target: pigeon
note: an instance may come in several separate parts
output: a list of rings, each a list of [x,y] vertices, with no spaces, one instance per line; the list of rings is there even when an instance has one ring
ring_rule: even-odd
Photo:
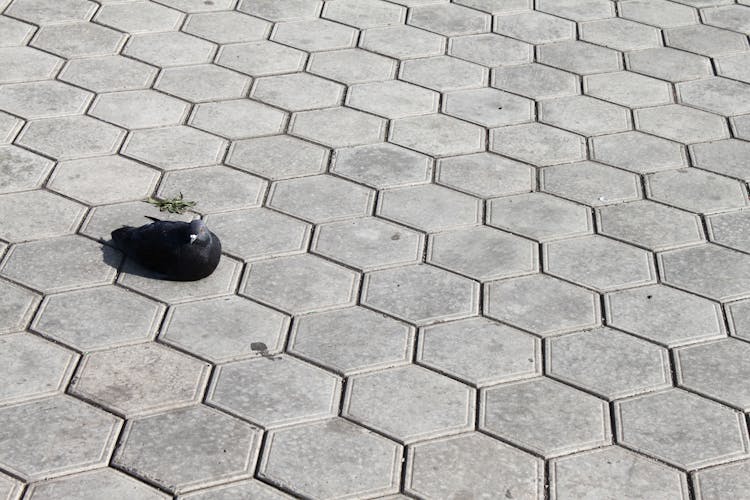
[[[138,227],[125,226],[115,230],[111,234],[113,242],[128,256],[150,270],[163,274],[168,279],[178,281],[195,281],[209,276],[217,267],[221,254],[221,243],[218,237],[208,229],[202,219],[196,219],[190,222],[160,220],[152,217],[147,217],[154,222]]]

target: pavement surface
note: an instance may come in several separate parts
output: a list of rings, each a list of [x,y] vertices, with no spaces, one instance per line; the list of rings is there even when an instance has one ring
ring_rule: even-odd
[[[240,0],[0,0],[0,500],[94,500],[339,498],[705,500],[750,498],[748,419],[750,404],[750,264],[750,0]],[[223,242],[224,257],[212,277],[193,283],[162,282],[127,260],[106,241],[117,226],[147,224],[146,215],[185,220],[201,215]],[[142,201],[173,196],[198,203],[188,213],[170,214]]]

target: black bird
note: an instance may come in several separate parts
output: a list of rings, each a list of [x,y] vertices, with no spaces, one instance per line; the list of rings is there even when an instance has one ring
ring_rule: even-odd
[[[179,281],[192,281],[201,279],[210,275],[218,265],[221,254],[221,243],[218,237],[208,229],[202,219],[195,219],[189,223],[180,221],[166,221],[148,217],[155,222],[138,227],[125,226],[111,232],[112,239],[117,247],[140,264],[149,269],[165,275],[167,279]]]

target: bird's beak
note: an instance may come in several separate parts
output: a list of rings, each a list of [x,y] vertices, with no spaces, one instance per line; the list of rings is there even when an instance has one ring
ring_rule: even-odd
[[[196,234],[191,234],[189,235],[190,239],[190,244],[193,244],[196,239],[197,239],[198,235]]]

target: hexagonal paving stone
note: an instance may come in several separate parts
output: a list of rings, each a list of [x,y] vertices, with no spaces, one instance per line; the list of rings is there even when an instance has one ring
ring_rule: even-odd
[[[135,497],[141,500],[166,500],[171,497],[113,468],[102,468],[91,471],[75,474],[52,480],[35,483],[29,486],[27,494],[35,500],[50,500],[62,498],[76,498],[80,500],[95,500],[99,498],[121,499],[122,498]]]
[[[310,55],[307,71],[345,84],[354,84],[385,80],[395,77],[397,66],[397,61],[357,48],[323,52],[317,52]],[[359,5],[359,0],[355,3]]]
[[[177,125],[181,123],[187,112],[188,107],[187,103],[152,90],[134,90],[100,95],[89,111],[91,115],[119,126],[130,129]]]
[[[256,80],[251,95],[260,101],[291,111],[298,111],[335,106],[339,104],[344,92],[344,87],[340,85],[304,72],[283,75],[266,77]]]
[[[705,9],[701,11],[702,18],[706,24],[721,27],[746,34],[750,34],[750,10],[745,7],[736,5],[718,7],[711,9]]]
[[[217,64],[254,76],[263,76],[300,71],[303,67],[306,56],[304,52],[272,42],[264,41],[227,45],[222,47],[216,59]]]
[[[729,118],[732,125],[732,128],[736,137],[741,139],[750,140],[750,114],[744,116]]]
[[[70,235],[14,245],[8,252],[0,269],[0,275],[14,280],[24,285],[45,293],[54,293],[84,286],[110,283],[115,278],[116,270],[112,265],[116,266],[122,255],[117,251],[80,236]]]
[[[444,53],[446,42],[446,38],[433,33],[409,26],[391,26],[364,30],[361,36],[359,45],[364,49],[398,59],[409,59],[440,55]]]
[[[542,375],[541,342],[530,335],[508,326],[496,323],[485,318],[471,318],[462,320],[425,327],[420,333],[416,356],[417,362],[443,373],[449,374],[474,386],[480,387]]]
[[[630,19],[647,24],[665,28],[694,24],[698,22],[699,20],[696,10],[692,8],[672,2],[663,0],[629,0],[622,3],[620,13],[624,18]]]
[[[91,205],[98,205],[106,203],[112,203],[144,198],[151,194],[160,177],[160,173],[153,169],[120,156],[106,156],[77,160],[68,160],[60,162],[46,184],[48,188],[65,195]]]
[[[119,128],[86,116],[67,116],[35,120],[29,123],[15,142],[20,145],[58,159],[78,158],[96,156],[114,153],[124,138],[125,132]]]
[[[608,134],[629,130],[631,127],[629,111],[625,108],[586,96],[572,96],[546,100],[540,103],[539,114],[539,120],[545,123],[588,136]]]
[[[273,431],[267,435],[264,455],[260,463],[259,477],[284,486],[296,493],[314,498],[331,498],[335,496],[367,497],[398,492],[400,479],[401,446],[338,417],[322,422]],[[299,467],[305,463],[302,473]]]
[[[196,128],[233,140],[259,136],[276,134],[282,132],[286,123],[286,114],[269,106],[247,99],[239,99],[217,102],[211,102],[199,104],[195,107],[188,124]]]
[[[301,112],[294,114],[289,126],[289,133],[335,148],[346,147],[381,142],[386,129],[386,120],[348,108],[336,107],[327,109]]]
[[[217,367],[206,398],[209,403],[225,411],[251,421],[266,428],[331,417],[336,414],[339,404],[341,382],[339,378],[321,369],[288,356],[273,357],[227,363]]]
[[[425,183],[430,181],[432,177],[432,159],[419,153],[388,143],[381,143],[350,148],[338,149],[334,157],[331,172],[378,189],[408,185]]]
[[[437,160],[436,183],[466,192],[475,196],[486,197],[504,196],[532,191],[536,183],[535,170],[530,166],[496,155],[488,153],[479,153],[475,154],[453,157]]]
[[[748,173],[746,166],[746,159],[750,153],[750,142],[734,139],[725,139],[727,140],[697,144],[690,146],[691,155],[695,166],[704,169],[748,181],[750,181],[750,173]]]
[[[487,224],[502,229],[540,241],[544,241],[592,233],[593,225],[590,210],[583,206],[545,193],[536,192],[489,200]]]
[[[21,45],[25,45],[30,37],[35,31],[35,27],[12,18],[3,16],[4,17],[0,17],[0,31],[3,33],[0,36],[0,47],[5,47]]]
[[[315,0],[293,0],[280,4],[274,0],[254,0],[250,1],[242,0],[237,10],[272,21],[285,21],[298,19],[313,18],[319,15],[322,2]]]
[[[121,443],[112,462],[132,474],[157,484],[172,492],[180,493],[220,483],[252,476],[259,446],[260,434],[256,428],[244,422],[202,405],[187,408],[129,421],[121,438]],[[164,449],[171,450],[171,460],[164,461]]]
[[[0,390],[0,403],[5,404],[52,395],[63,390],[69,381],[78,359],[76,354],[25,332],[0,336],[0,374],[5,382]]]
[[[750,467],[750,461],[744,460],[697,471],[693,475],[693,482],[695,490],[696,499],[701,500],[718,500],[726,496],[733,497],[741,496],[750,486],[748,483],[748,471]]]
[[[125,39],[124,34],[109,28],[89,22],[77,22],[42,26],[37,33],[32,43],[36,47],[60,56],[67,58],[87,57],[108,55],[116,53]]]
[[[191,15],[183,26],[182,31],[222,44],[261,40],[267,37],[271,27],[271,23],[235,11],[204,12]]]
[[[329,153],[326,148],[286,135],[275,136],[247,139],[234,142],[225,161],[227,164],[272,180],[277,180],[307,175],[313,175],[323,173],[328,162]]]
[[[507,37],[494,34],[478,34],[451,38],[449,42],[448,55],[453,56],[486,66],[493,67],[530,63],[533,59],[533,46],[529,44]]]
[[[621,57],[618,51],[581,41],[573,40],[540,46],[538,52],[538,61],[545,64],[582,75],[617,71],[622,69]]]
[[[628,71],[620,71],[620,72],[591,75],[584,77],[584,86],[586,94],[632,108],[669,104],[673,102],[671,86],[666,82]]]
[[[488,127],[497,127],[532,121],[534,113],[533,101],[495,89],[483,88],[483,89],[452,92],[445,95],[443,106],[443,113]]]
[[[235,211],[210,216],[207,221],[212,231],[219,236],[222,242],[223,251],[247,261],[293,254],[302,253],[306,250],[310,235],[310,226],[303,222],[264,208]]]
[[[297,217],[316,223],[328,222],[370,214],[373,205],[375,192],[369,189],[330,175],[319,175],[279,181],[273,184],[268,195],[268,206]]]
[[[703,142],[728,138],[729,134],[724,118],[717,115],[680,105],[671,105],[635,110],[635,124],[638,129],[680,142],[687,143]]]
[[[216,166],[168,172],[164,177],[157,194],[161,198],[167,199],[179,196],[181,192],[185,198],[198,201],[193,210],[202,213],[206,213],[237,209],[251,208],[259,206],[262,202],[267,186],[266,182],[259,178],[224,166]]]
[[[665,30],[664,35],[665,41],[668,46],[706,56],[713,57],[745,51],[749,48],[747,37],[742,34],[705,25],[695,25]]]
[[[641,195],[640,179],[637,175],[597,163],[589,161],[553,166],[542,169],[540,175],[540,187],[544,191],[577,201],[590,206],[598,206],[638,199]]]
[[[750,85],[732,80],[716,77],[697,80],[677,84],[677,91],[681,102],[694,107],[728,116],[750,113]]]
[[[129,418],[139,415],[156,413],[166,410],[190,405],[200,400],[208,378],[210,365],[155,343],[146,343],[133,346],[127,346],[85,355],[78,370],[77,375],[70,387],[71,393],[84,399],[92,401],[124,417]]]
[[[494,68],[492,72],[492,86],[499,89],[508,91],[528,97],[538,99],[550,98],[578,94],[579,90],[578,76],[555,68],[535,63],[526,64]]]
[[[556,337],[549,340],[545,354],[548,375],[565,382],[592,392],[610,401],[615,399],[669,387],[672,383],[668,351],[650,343],[606,327],[593,330]]]
[[[342,375],[347,376],[360,372],[400,365],[409,363],[413,349],[415,332],[414,328],[387,316],[359,307],[355,307],[333,311],[309,314],[297,318],[292,329],[289,344],[289,352],[303,358],[324,366]]]
[[[23,191],[40,187],[54,165],[52,161],[13,145],[0,146],[0,189],[1,194],[17,191]]]
[[[27,119],[82,114],[92,98],[92,94],[67,84],[56,81],[33,82],[3,85],[0,89],[0,110],[8,112]]]
[[[485,146],[485,133],[482,128],[441,114],[426,115],[394,120],[391,127],[389,141],[414,150],[437,157],[474,153],[483,151]]]
[[[643,490],[644,485],[648,485],[649,495],[659,498],[689,499],[687,479],[684,474],[653,460],[619,447],[613,446],[552,460],[550,464],[550,498],[557,500],[569,498],[585,498],[588,494],[600,498],[611,497],[626,500],[636,500]]]
[[[427,262],[467,276],[475,280],[486,281],[534,273],[538,271],[539,256],[536,244],[520,237],[484,226],[439,233],[430,237],[426,258]]]
[[[440,94],[430,90],[397,80],[388,80],[388,81],[360,84],[350,87],[347,97],[347,106],[370,112],[390,119],[437,112]]]
[[[615,16],[615,7],[607,0],[540,0],[540,4],[537,6],[539,10],[559,16],[577,21],[585,21],[593,19],[609,18]]]
[[[653,283],[657,277],[651,253],[629,245],[596,235],[553,242],[544,245],[544,254],[545,272],[567,279],[602,292],[639,285]]]
[[[76,21],[84,21],[89,19],[93,14],[97,7],[95,3],[87,0],[66,0],[56,1],[20,0],[14,2],[6,11],[6,13],[15,17],[37,24],[43,24]]]
[[[316,51],[340,49],[352,47],[356,44],[358,33],[356,29],[323,19],[314,19],[279,23],[275,27],[271,36],[271,40],[299,49],[311,52]]]
[[[479,199],[433,184],[426,184],[418,186],[388,190],[381,193],[377,211],[378,215],[391,220],[408,225],[423,231],[432,232],[476,225],[481,222],[482,210],[482,203]]]
[[[106,286],[85,289],[47,296],[41,306],[32,324],[31,328],[45,336],[84,352],[144,342],[152,339],[161,322],[165,308],[156,302],[118,287]]]
[[[173,32],[135,34],[131,38],[122,53],[150,64],[161,67],[180,66],[194,64],[210,63],[217,48],[214,44],[193,36],[183,33]]]
[[[543,337],[568,332],[600,326],[600,308],[598,294],[543,274],[528,276],[495,282],[485,285],[484,315],[528,331]]]
[[[742,81],[746,83],[750,83],[750,58],[749,60],[750,55],[746,52],[726,56],[715,59],[717,74],[729,78]]]
[[[22,120],[4,112],[0,111],[0,144],[8,144],[13,141],[23,124]]]
[[[662,79],[674,82],[684,81],[712,75],[710,59],[699,55],[668,47],[660,47],[645,50],[628,52],[624,55],[629,70]]]
[[[202,102],[226,99],[233,99],[244,97],[250,87],[251,78],[246,76],[212,64],[204,64],[181,67],[167,68],[163,70],[155,84],[154,88],[192,102]]]
[[[322,13],[323,17],[362,29],[383,26],[402,24],[406,14],[406,8],[378,0],[342,0],[344,1],[326,4]]]
[[[35,190],[11,194],[0,195],[0,213],[4,214],[0,222],[0,238],[10,242],[26,241],[74,233],[86,211],[86,207],[44,190]]]
[[[493,31],[516,39],[535,44],[543,44],[575,38],[575,23],[545,13],[534,11],[500,15],[495,18]]]
[[[720,301],[724,301],[747,296],[750,292],[750,273],[747,266],[750,258],[745,254],[715,245],[709,244],[666,252],[659,255],[660,268],[665,283]]]
[[[707,226],[709,235],[711,241],[739,250],[750,253],[750,242],[747,229],[750,224],[750,211],[746,210],[718,214],[706,217]]]
[[[479,285],[470,280],[428,265],[414,265],[367,273],[363,285],[362,304],[418,325],[422,325],[450,319],[456,319],[476,314],[478,305]],[[430,290],[429,294],[424,295],[424,290]]]
[[[453,434],[473,429],[475,409],[475,393],[470,387],[421,367],[411,365],[376,372],[371,374],[356,375],[349,378],[342,413],[347,418],[377,430],[405,444],[427,438]]]
[[[436,33],[447,36],[455,36],[486,32],[490,30],[492,18],[484,13],[458,5],[434,3],[430,5],[416,6],[409,11],[408,24]]]
[[[662,43],[660,31],[653,27],[621,18],[613,18],[582,23],[580,28],[582,40],[618,50],[627,51],[659,47]]]
[[[693,346],[683,347],[675,350],[675,360],[678,385],[744,411],[750,410],[750,394],[745,383],[750,367],[747,360],[750,353],[750,344],[739,340],[730,338]]]
[[[615,403],[618,442],[634,450],[654,457],[681,468],[690,470],[748,455],[747,426],[743,414],[688,392],[674,389],[667,391],[640,396]],[[691,439],[683,439],[687,432]]]
[[[487,68],[453,57],[442,55],[438,56],[404,61],[401,66],[400,79],[431,89],[442,92],[483,87],[488,80],[489,72]]]
[[[121,285],[161,301],[171,304],[207,298],[219,297],[233,293],[236,288],[242,268],[241,263],[227,257],[222,257],[218,266],[211,276],[198,281],[188,282],[168,281],[156,273],[145,269],[130,259],[126,259],[125,263],[122,268],[117,282]]]
[[[290,500],[292,497],[264,483],[254,479],[249,479],[200,490],[195,492],[179,496],[180,500],[233,500],[239,496],[243,496],[250,498],[256,498],[266,500]]]
[[[374,217],[367,217],[319,225],[311,246],[312,251],[352,267],[365,271],[421,261],[424,248],[424,238],[422,234]]]
[[[404,490],[421,498],[457,498],[463,495],[478,498],[491,492],[500,493],[505,492],[506,499],[509,495],[515,498],[537,498],[543,494],[543,461],[480,433],[473,433],[465,435],[417,444],[408,449],[407,468]]]
[[[490,150],[517,159],[537,165],[543,166],[584,160],[586,156],[586,150],[585,139],[581,136],[539,123],[530,123],[494,129],[490,132],[491,141]]]
[[[176,126],[133,131],[122,150],[122,154],[144,162],[165,170],[212,165],[219,162],[227,146],[227,142],[219,137],[185,126]]]
[[[505,384],[481,391],[479,427],[489,433],[548,458],[611,443],[609,406],[600,399],[545,377],[530,380]]]
[[[699,216],[646,200],[627,203],[600,208],[597,212],[597,225],[600,234],[606,235],[658,251],[687,245],[704,241],[701,221]]]
[[[289,324],[289,318],[276,311],[240,297],[231,296],[221,298],[177,305],[170,310],[161,329],[160,340],[166,343],[216,363],[231,361],[247,357],[276,353],[283,350],[283,343]]]
[[[687,168],[654,173],[646,176],[646,193],[649,198],[676,206],[693,212],[704,213],[743,207],[747,205],[747,196],[741,183],[725,177],[693,168]]]
[[[41,80],[51,78],[58,70],[64,61],[57,57],[30,47],[7,47],[5,48],[0,48],[0,62],[3,66],[4,70],[0,78],[2,84],[32,80]]]
[[[106,466],[110,454],[116,443],[121,425],[119,418],[68,396],[62,395],[0,408],[0,419],[4,423],[0,430],[0,465],[6,470],[27,481],[41,480],[92,468]]]
[[[58,79],[71,83],[95,92],[110,92],[148,88],[157,73],[157,69],[138,61],[118,55],[100,57],[70,60],[59,74]]]
[[[139,1],[122,4],[106,4],[96,13],[95,22],[129,33],[158,32],[178,30],[184,19],[184,15],[177,11],[152,2]]]
[[[303,254],[258,262],[251,265],[240,288],[242,294],[290,313],[297,314],[329,309],[341,306],[354,304],[359,287],[359,274],[310,254]]]
[[[698,341],[724,337],[725,335],[720,306],[705,299],[688,293],[661,285],[654,285],[641,288],[619,291],[605,295],[605,308],[609,325],[667,347],[672,347]]]
[[[6,333],[23,330],[34,313],[39,302],[40,298],[34,293],[12,283],[4,280],[0,280],[0,293],[4,299],[0,303],[0,333]]]
[[[677,168],[687,167],[687,153],[684,146],[661,138],[634,131],[630,131],[611,135],[594,137],[591,141],[591,151],[592,159],[620,168],[638,173],[648,173]]]

